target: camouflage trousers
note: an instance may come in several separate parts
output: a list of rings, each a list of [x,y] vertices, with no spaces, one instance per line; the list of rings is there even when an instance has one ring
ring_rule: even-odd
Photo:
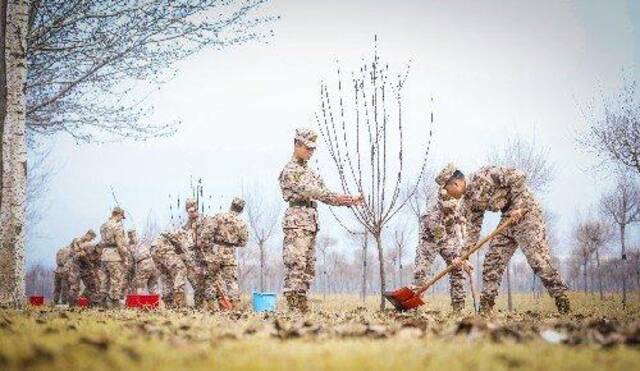
[[[491,241],[489,249],[485,256],[482,275],[483,287],[480,302],[480,311],[485,312],[492,311],[505,269],[516,249],[520,247],[534,273],[539,277],[549,293],[555,300],[560,310],[568,310],[568,300],[566,296],[567,287],[563,282],[558,271],[552,264],[550,250],[547,241],[544,221],[541,209],[536,205],[528,207],[529,212],[514,226],[509,228],[503,233],[497,236]],[[505,221],[507,216],[503,215],[501,223]]]
[[[194,304],[196,307],[200,307],[204,304],[205,298],[205,287],[204,283],[205,271],[205,267],[203,266],[202,257],[200,253],[197,259],[185,261],[186,270],[187,274],[187,279],[189,283],[193,289],[194,300]]]
[[[67,301],[69,296],[68,294],[69,288],[68,273],[56,270],[54,274],[54,286],[53,299],[53,303],[56,304]]]
[[[316,232],[300,229],[284,229],[283,259],[284,267],[284,293],[296,293],[306,297],[315,276],[315,264],[316,260],[315,253],[315,246]]]
[[[219,251],[221,255],[221,272],[220,272],[224,286],[225,291],[227,294],[229,299],[235,302],[240,302],[240,293],[238,277],[238,265],[236,255],[236,246],[221,246]]]
[[[158,291],[158,287],[159,273],[151,257],[148,257],[136,263],[135,270],[135,288],[137,292],[146,290],[150,294],[156,294]]]
[[[206,302],[213,303],[223,295],[228,297],[228,294],[226,290],[222,275],[222,262],[220,259],[220,255],[214,252],[209,251],[204,253],[202,257],[205,265],[203,282],[204,286],[204,293]]]
[[[69,290],[68,301],[70,305],[75,305],[76,302],[81,293],[81,284],[84,284],[84,291],[81,295],[88,298],[90,302],[97,303],[99,300],[100,279],[94,266],[89,263],[74,260],[70,266],[68,280],[69,278]]]
[[[123,278],[122,291],[121,297],[126,297],[127,294],[135,293],[135,279],[136,269],[135,264],[133,258],[129,257],[125,266]]]
[[[102,261],[101,264],[100,275],[101,273],[100,282],[100,297],[108,303],[117,303],[121,298],[125,267],[121,261]]]
[[[165,303],[170,306],[174,304],[174,293],[184,297],[186,281],[186,267],[181,257],[171,249],[164,249],[152,252],[153,261],[159,273],[161,284],[162,282],[162,298]]]
[[[433,267],[433,263],[437,254],[441,256],[447,265],[452,264],[452,261],[459,256],[459,250],[457,238],[451,237],[438,242],[428,241],[422,240],[417,249],[415,258],[414,279],[414,284],[418,286],[426,283],[428,276],[432,274],[431,268]],[[464,308],[465,300],[465,286],[464,288],[465,276],[462,269],[453,269],[449,275],[451,305],[454,310],[460,310]]]

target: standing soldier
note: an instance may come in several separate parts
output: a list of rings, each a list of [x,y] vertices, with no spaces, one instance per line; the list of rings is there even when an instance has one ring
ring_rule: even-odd
[[[440,195],[427,213],[421,217],[419,243],[415,259],[414,282],[416,286],[424,285],[428,274],[433,264],[436,254],[439,254],[448,265],[452,264],[454,259],[459,257],[460,245],[459,227],[462,223],[459,207],[459,200],[449,196],[444,188],[446,182],[452,175],[461,177],[462,173],[455,173],[456,169],[451,164],[442,171],[436,179],[436,183],[440,186]],[[462,269],[455,269],[449,274],[451,305],[453,310],[459,313],[464,307],[465,298],[464,281],[464,274]]]
[[[480,313],[488,313],[492,311],[504,271],[515,250],[520,247],[533,271],[537,274],[553,299],[560,314],[570,312],[570,304],[566,294],[567,288],[562,281],[557,269],[552,264],[541,207],[526,183],[526,176],[522,171],[508,167],[486,166],[474,173],[468,183],[463,176],[450,176],[445,186],[448,196],[459,198],[463,197],[463,214],[466,219],[466,241],[461,255],[473,247],[478,241],[485,211],[502,212],[501,224],[511,217],[516,223],[492,240],[484,259],[482,276],[483,280],[483,287],[480,303]],[[453,262],[467,271],[471,271],[471,264],[458,258]]]
[[[74,239],[70,245],[71,251],[71,265],[69,271],[69,305],[74,306],[80,294],[80,288],[81,282],[84,286],[83,296],[87,297],[92,304],[98,304],[99,279],[96,273],[92,257],[95,247],[92,242],[97,234],[90,228],[82,237]]]
[[[224,297],[230,299],[233,306],[237,307],[240,301],[236,254],[236,248],[246,246],[248,239],[248,227],[245,221],[240,218],[245,206],[245,201],[239,198],[234,198],[229,211],[217,214],[205,222],[201,233],[203,246],[203,259],[205,263],[205,297],[208,305],[212,305],[216,297],[220,300]]]
[[[334,206],[352,206],[362,202],[362,196],[355,196],[333,193],[326,188],[320,176],[313,171],[308,165],[308,161],[312,156],[316,147],[317,134],[313,131],[308,129],[297,129],[294,141],[294,151],[292,159],[286,164],[279,177],[280,186],[283,198],[289,205],[283,220],[284,239],[283,250],[283,260],[285,269],[284,286],[284,294],[290,309],[304,312],[308,311],[307,294],[315,274],[315,240],[318,230],[318,216],[316,200]]]
[[[162,285],[162,299],[166,306],[172,308],[180,308],[186,305],[185,289],[186,281],[186,267],[181,256],[185,248],[186,234],[184,230],[171,230],[160,234],[152,243],[150,248],[152,259],[160,274]]]
[[[136,230],[132,229],[127,231],[127,242],[125,268],[125,273],[123,283],[122,295],[124,298],[128,294],[135,293],[135,282],[134,280],[136,272],[135,271],[135,267],[134,254],[139,242]]]
[[[204,270],[202,256],[202,245],[198,238],[199,231],[202,227],[203,219],[198,210],[197,200],[188,198],[185,202],[185,209],[187,213],[187,221],[183,228],[189,235],[192,243],[185,247],[182,257],[187,268],[187,278],[194,291],[194,303],[196,308],[201,308],[204,304],[204,300],[205,296],[204,291]]]
[[[68,275],[70,266],[69,262],[70,258],[71,250],[70,246],[65,246],[57,251],[56,256],[56,268],[54,274],[54,283],[53,304],[61,304],[68,301],[69,279]]]
[[[127,252],[127,243],[123,226],[122,221],[125,217],[125,213],[123,209],[119,207],[115,207],[112,212],[111,218],[100,227],[102,252],[101,257],[101,296],[104,301],[104,305],[108,308],[119,307],[125,268],[124,264]]]

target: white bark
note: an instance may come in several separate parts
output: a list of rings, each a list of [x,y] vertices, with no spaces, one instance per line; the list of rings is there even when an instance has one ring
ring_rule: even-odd
[[[25,126],[25,85],[27,72],[26,55],[26,40],[29,4],[29,0],[6,0],[6,11],[5,48],[4,52],[6,81],[6,107],[3,125],[2,138],[2,200],[0,206],[0,226],[1,230],[0,241],[0,306],[19,307],[24,304],[25,286],[24,263],[26,179],[27,164]]]

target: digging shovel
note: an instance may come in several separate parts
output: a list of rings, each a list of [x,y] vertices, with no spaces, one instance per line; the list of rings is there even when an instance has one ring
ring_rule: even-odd
[[[424,292],[446,275],[456,268],[454,265],[449,265],[447,268],[440,272],[423,286],[416,289],[415,291],[408,287],[404,287],[391,292],[384,293],[383,296],[399,311],[403,311],[410,310],[425,304],[421,297]],[[501,233],[514,223],[514,218],[509,218],[492,232],[481,240],[477,242],[475,246],[459,258],[462,260],[466,260],[474,253],[489,241],[497,235]]]

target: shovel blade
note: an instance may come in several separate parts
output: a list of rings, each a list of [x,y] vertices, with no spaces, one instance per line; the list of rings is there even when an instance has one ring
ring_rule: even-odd
[[[414,291],[407,287],[404,287],[391,292],[386,292],[382,295],[399,311],[403,311],[410,310],[425,304],[423,300]]]
[[[231,310],[233,309],[233,305],[229,299],[225,297],[221,297],[218,302],[221,310]]]
[[[414,297],[402,302],[402,306],[405,310],[409,310],[414,309],[420,306],[425,304],[424,302],[419,296],[415,295]]]
[[[392,297],[401,302],[408,300],[416,296],[414,291],[407,287],[403,287],[401,288],[396,290],[390,293]]]

